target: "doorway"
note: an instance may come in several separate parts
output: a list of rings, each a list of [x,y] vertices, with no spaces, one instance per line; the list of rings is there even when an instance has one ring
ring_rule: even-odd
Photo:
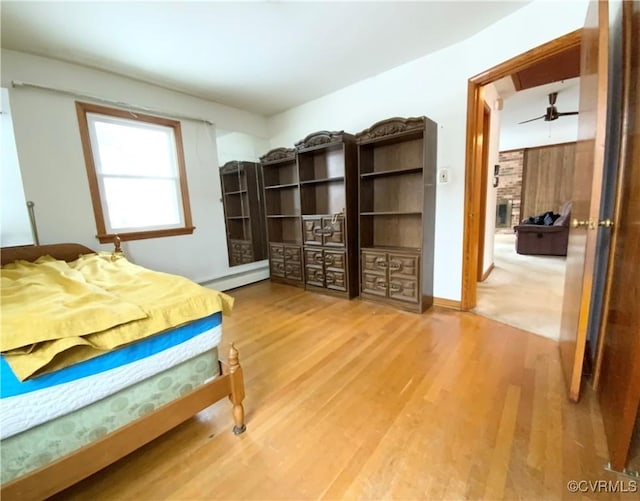
[[[480,271],[480,244],[485,238],[480,236],[485,226],[485,208],[482,204],[486,199],[482,189],[483,185],[483,135],[485,107],[485,86],[503,78],[530,68],[543,61],[553,58],[560,58],[570,50],[580,50],[582,30],[578,30],[526,52],[469,79],[468,86],[467,128],[464,228],[461,304],[461,310],[470,310],[477,305],[477,281]]]

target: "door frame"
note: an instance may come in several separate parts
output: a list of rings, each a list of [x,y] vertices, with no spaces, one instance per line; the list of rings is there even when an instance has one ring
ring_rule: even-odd
[[[570,48],[580,46],[582,37],[582,29],[578,29],[512,58],[470,78],[468,82],[466,143],[464,213],[461,299],[461,310],[466,311],[476,306],[477,298],[477,283],[479,259],[479,248],[481,223],[484,219],[485,208],[481,206],[481,199],[483,151],[482,142],[484,103],[484,86],[530,66]]]

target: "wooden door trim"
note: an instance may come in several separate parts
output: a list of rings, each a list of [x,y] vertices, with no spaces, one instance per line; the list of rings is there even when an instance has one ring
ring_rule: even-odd
[[[523,53],[493,67],[469,79],[468,84],[466,144],[463,244],[461,310],[468,310],[476,306],[476,279],[478,275],[478,246],[480,226],[480,199],[479,194],[482,165],[482,153],[479,129],[481,130],[484,98],[482,87],[563,51],[581,45],[582,29],[579,29]]]
[[[480,186],[480,211],[478,217],[479,222],[478,243],[478,260],[477,281],[483,281],[484,273],[484,249],[486,242],[486,208],[488,184],[490,136],[491,118],[491,109],[483,99],[483,108],[482,157],[482,162]]]

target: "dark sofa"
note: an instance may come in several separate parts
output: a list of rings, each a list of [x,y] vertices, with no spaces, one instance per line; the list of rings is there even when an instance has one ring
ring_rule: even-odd
[[[528,224],[524,223],[513,227],[516,234],[516,253],[526,255],[543,255],[566,256],[567,252],[569,231],[569,224],[571,212],[571,202],[568,202],[563,205],[560,215],[552,225]]]

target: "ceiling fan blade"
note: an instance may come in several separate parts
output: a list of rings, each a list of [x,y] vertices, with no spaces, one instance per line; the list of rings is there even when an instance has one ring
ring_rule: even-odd
[[[535,118],[531,119],[521,122],[517,123],[519,124],[522,124],[530,122],[541,119],[545,118],[546,115],[542,115],[542,116]]]
[[[577,111],[573,111],[575,112],[560,112],[556,114],[559,116],[564,116],[577,115],[580,113]]]

